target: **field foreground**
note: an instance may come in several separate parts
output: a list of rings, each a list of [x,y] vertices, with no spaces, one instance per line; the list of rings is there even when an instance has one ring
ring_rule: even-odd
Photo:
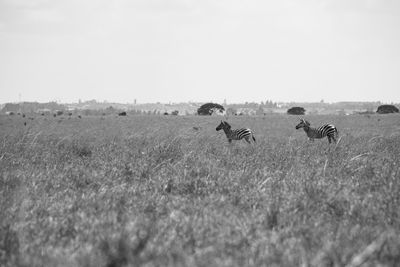
[[[223,132],[215,132],[221,117],[175,116],[82,117],[83,119],[62,117],[52,118],[38,117],[28,121],[20,117],[0,116],[0,266],[400,266],[400,115],[346,116],[306,116],[315,127],[324,122],[335,123],[342,137],[337,145],[329,145],[327,139],[309,142],[302,130],[294,130],[299,118],[293,116],[273,115],[261,117],[240,117],[228,118],[233,127],[248,127],[254,130],[258,143],[250,145],[243,141],[228,144]]]

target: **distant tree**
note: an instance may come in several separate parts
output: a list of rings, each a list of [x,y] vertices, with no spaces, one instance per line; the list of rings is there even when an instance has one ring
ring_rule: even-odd
[[[200,115],[211,115],[216,111],[222,112],[225,110],[223,106],[215,103],[205,103],[207,104],[203,104],[199,109],[198,107],[197,114]]]
[[[302,107],[293,107],[287,110],[287,114],[294,115],[304,115],[305,113],[305,109]]]
[[[118,112],[118,116],[125,116],[128,114],[124,111],[119,113]]]
[[[393,105],[383,105],[379,106],[376,112],[379,114],[397,113],[399,113],[399,109]]]

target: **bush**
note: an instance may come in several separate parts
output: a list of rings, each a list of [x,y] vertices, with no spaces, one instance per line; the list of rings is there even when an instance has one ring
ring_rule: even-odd
[[[399,109],[393,105],[383,105],[379,106],[376,112],[379,114],[397,113],[399,113]]]
[[[304,115],[305,113],[305,109],[302,107],[293,107],[289,109],[288,108],[287,114],[294,115]]]
[[[212,115],[217,109],[219,112],[223,112],[225,110],[223,106],[218,104],[212,103],[205,103],[207,104],[203,104],[197,111],[198,115]]]

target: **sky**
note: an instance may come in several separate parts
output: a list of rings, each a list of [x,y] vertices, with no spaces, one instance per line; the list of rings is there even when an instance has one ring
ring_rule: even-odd
[[[101,101],[126,103],[175,102],[203,102],[210,101],[222,103],[225,99],[228,103],[259,102],[268,100],[290,102],[381,101],[387,103],[400,103],[400,0],[392,0],[113,0],[0,0],[0,103],[26,101],[57,101],[65,103],[95,99]]]

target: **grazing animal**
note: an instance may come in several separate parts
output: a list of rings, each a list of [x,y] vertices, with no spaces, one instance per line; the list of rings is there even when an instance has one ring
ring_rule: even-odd
[[[335,139],[338,135],[338,131],[336,127],[334,125],[330,124],[326,124],[321,126],[317,128],[314,128],[310,127],[310,123],[304,119],[300,119],[300,123],[294,128],[298,129],[303,128],[309,139],[309,140],[314,141],[314,139],[320,139],[326,137],[328,138],[329,143],[331,143],[331,140],[335,141],[336,144],[336,139]]]
[[[230,125],[225,121],[221,121],[221,122],[216,129],[216,131],[223,129],[230,144],[232,141],[233,140],[239,140],[244,139],[249,143],[251,143],[250,140],[251,137],[255,143],[256,141],[256,140],[251,130],[247,128],[244,128],[232,130]]]

